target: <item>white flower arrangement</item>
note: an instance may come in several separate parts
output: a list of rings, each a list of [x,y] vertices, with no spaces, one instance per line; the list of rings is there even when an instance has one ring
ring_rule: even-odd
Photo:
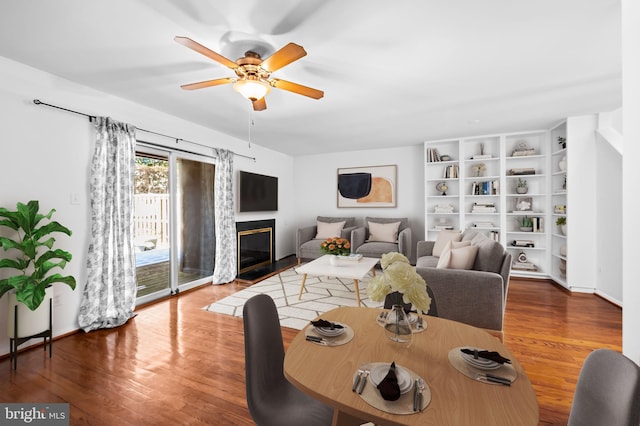
[[[367,285],[367,292],[370,299],[374,301],[383,301],[386,295],[396,291],[403,294],[402,298],[404,303],[411,303],[419,311],[426,313],[430,310],[431,299],[427,293],[426,287],[427,285],[423,278],[419,275],[406,257],[400,253],[394,252],[383,254],[380,261],[382,268],[382,274],[374,276]]]
[[[480,176],[480,174],[486,170],[486,165],[483,163],[478,163],[472,167],[473,174],[476,176]]]

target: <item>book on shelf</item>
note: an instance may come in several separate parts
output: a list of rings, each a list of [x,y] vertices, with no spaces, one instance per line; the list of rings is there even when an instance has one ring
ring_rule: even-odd
[[[456,178],[460,177],[459,176],[459,169],[457,165],[450,165],[445,168],[443,177],[447,179]]]
[[[496,207],[495,207],[494,203],[474,203],[471,209],[471,213],[496,213],[497,211]]]
[[[434,213],[454,213],[454,206],[450,204],[437,204],[434,208]]]
[[[426,155],[427,153],[427,162],[429,163],[433,162],[450,161],[452,160],[451,156],[450,156],[446,154],[440,154],[437,148],[427,148]]]
[[[492,157],[492,155],[490,154],[477,154],[470,157],[471,160],[484,159],[491,159]]]
[[[472,184],[471,191],[471,195],[499,195],[499,183],[496,179],[492,181],[480,181],[482,182],[474,181]]]
[[[518,247],[531,247],[529,248],[535,247],[535,245],[534,241],[530,240],[513,240],[511,244],[511,246]]]
[[[512,176],[517,175],[535,175],[535,168],[525,167],[527,168],[512,168],[508,170],[507,174]]]
[[[525,149],[517,149],[513,151],[512,152],[512,157],[516,157],[529,156],[536,155],[536,150],[533,148],[529,148]]]
[[[533,227],[533,232],[544,232],[543,227],[544,218],[535,216],[530,219],[532,219]]]
[[[512,262],[512,270],[531,271],[538,271],[538,267],[534,264],[530,262],[519,262],[516,261]]]
[[[454,229],[453,225],[437,225],[433,227],[435,228],[433,229],[438,230],[452,230]]]
[[[472,227],[477,228],[485,228],[483,229],[489,228],[493,228],[496,226],[492,223],[494,222],[474,222],[472,225]]]
[[[427,151],[427,162],[440,162],[441,160],[440,155],[437,148],[428,148]]]

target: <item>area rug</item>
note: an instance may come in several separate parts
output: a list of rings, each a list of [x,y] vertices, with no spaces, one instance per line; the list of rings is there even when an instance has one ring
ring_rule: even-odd
[[[243,306],[248,299],[257,294],[266,294],[274,299],[282,326],[301,330],[313,319],[332,309],[342,306],[357,306],[353,280],[331,277],[316,277],[308,276],[305,284],[305,288],[300,301],[298,296],[303,275],[296,273],[296,267],[294,267],[250,286],[203,308],[208,311],[239,317],[242,317]],[[367,296],[366,287],[371,277],[371,272],[369,275],[359,282],[361,306],[380,308],[384,303],[371,301]]]

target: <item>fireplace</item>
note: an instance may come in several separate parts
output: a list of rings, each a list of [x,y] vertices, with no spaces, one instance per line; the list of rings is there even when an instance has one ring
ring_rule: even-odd
[[[262,220],[239,222],[236,223],[237,236],[237,254],[238,276],[246,273],[273,264],[275,257],[275,219]]]

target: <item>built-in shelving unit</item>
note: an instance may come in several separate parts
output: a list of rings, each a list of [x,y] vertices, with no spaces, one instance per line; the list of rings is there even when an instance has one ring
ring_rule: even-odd
[[[461,189],[460,178],[460,164],[459,157],[460,149],[458,140],[449,140],[430,144],[425,150],[425,162],[431,166],[425,169],[426,182],[425,190],[426,209],[433,213],[425,224],[427,234],[433,237],[438,232],[443,229],[460,229],[460,193]]]
[[[501,242],[510,251],[515,261],[512,271],[514,275],[537,277],[548,276],[549,262],[547,254],[549,244],[548,239],[548,161],[549,131],[524,132],[425,142],[425,236],[426,240],[435,240],[442,229],[476,229]],[[533,230],[521,230],[519,222],[524,216],[534,220]],[[518,182],[527,180],[527,193],[518,193]],[[453,166],[457,171],[454,177],[447,172]],[[443,182],[447,187],[446,196],[440,190]]]
[[[547,161],[548,143],[548,131],[533,132],[504,135],[504,156],[505,192],[506,222],[505,231],[506,237],[504,243],[514,260],[512,271],[514,275],[538,277],[548,275],[547,232],[549,228],[548,219],[547,183],[548,171]],[[526,193],[518,193],[519,182],[526,182]],[[531,221],[531,226],[524,226],[529,224],[523,222],[527,219]]]
[[[597,186],[597,115],[569,117],[547,130],[467,137],[425,142],[425,240],[435,240],[441,227],[448,226],[453,229],[476,229],[501,242],[513,256],[512,275],[537,278],[548,278],[574,292],[594,292],[599,271],[596,237],[597,211],[606,212],[619,206],[598,206],[595,194]],[[520,229],[524,217],[532,219],[532,229]],[[441,181],[447,185],[446,196],[435,188]],[[446,169],[454,165],[457,171],[455,176],[446,177]],[[560,227],[557,223],[558,219],[564,219],[566,226]],[[450,206],[447,212],[435,206]],[[521,181],[526,181],[526,190],[518,189],[525,184]]]
[[[567,156],[567,126],[565,120],[551,129],[550,136],[551,158],[550,157],[551,177],[550,186],[552,214],[551,251],[551,265],[549,273],[552,279],[566,287],[568,286],[567,273],[567,228],[566,224],[562,227],[556,224],[562,217],[566,222],[568,209],[567,200],[567,167],[568,163]]]

